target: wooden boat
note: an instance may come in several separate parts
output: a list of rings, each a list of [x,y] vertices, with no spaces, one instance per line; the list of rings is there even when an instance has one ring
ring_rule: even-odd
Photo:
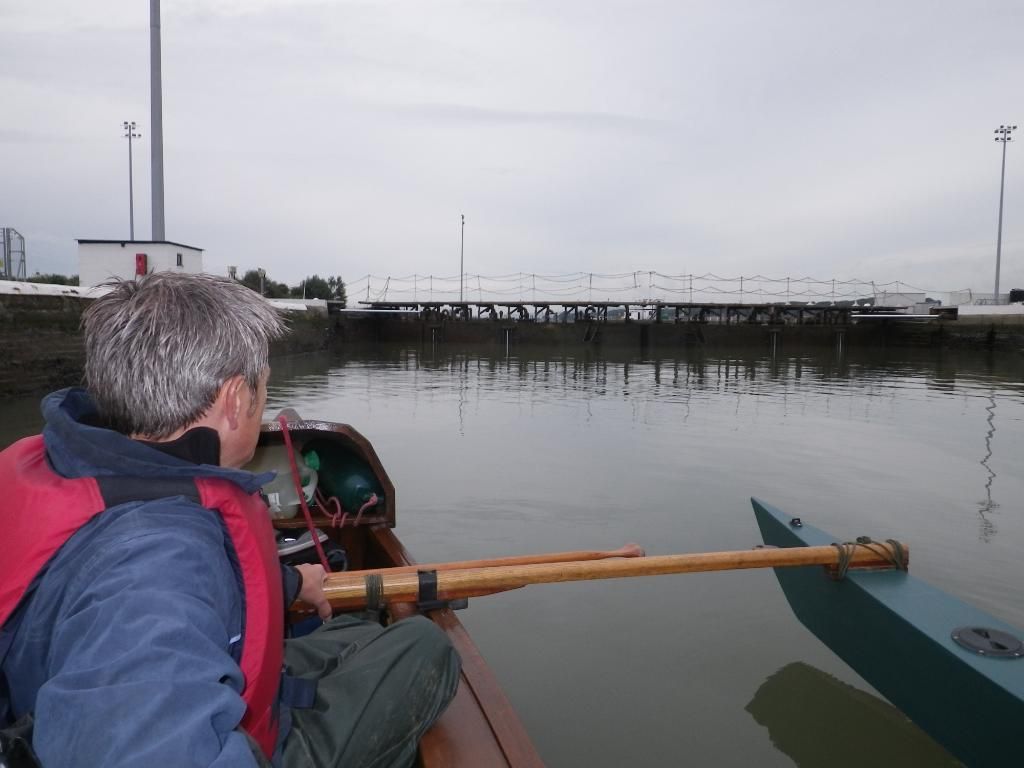
[[[525,768],[543,765],[519,718],[486,662],[454,612],[448,606],[425,612],[449,637],[462,658],[462,674],[457,694],[447,710],[421,741],[419,759],[422,768],[478,768],[482,766]],[[339,449],[357,457],[371,469],[383,493],[381,502],[357,521],[351,515],[342,527],[332,527],[332,518],[322,509],[311,509],[314,524],[345,549],[350,569],[386,568],[413,565],[415,561],[395,534],[396,510],[395,489],[369,441],[350,426],[320,421],[305,421],[292,411],[284,411],[286,428],[277,420],[263,425],[259,442],[260,447],[281,445],[290,442],[298,453],[307,443],[328,441]],[[275,520],[276,527],[287,531],[307,527],[302,513],[293,518]],[[389,620],[396,620],[417,611],[416,605],[391,606]]]
[[[940,744],[969,767],[1024,765],[1024,746],[1019,737],[1024,715],[1024,632],[935,588],[899,569],[850,570],[842,580],[833,579],[820,567],[774,568],[784,593],[798,619],[863,678]],[[757,499],[751,499],[765,545],[784,548],[830,545],[838,539]]]

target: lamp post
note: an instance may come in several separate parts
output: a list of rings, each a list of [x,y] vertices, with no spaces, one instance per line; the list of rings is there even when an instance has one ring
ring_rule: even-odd
[[[464,238],[465,218],[464,214],[461,214],[460,252],[460,290],[459,299],[460,305],[463,301],[464,270],[463,266],[464,262]]]
[[[1000,188],[997,241],[994,299],[995,303],[999,304],[999,287],[1001,252],[1001,244],[1003,209],[1006,149],[1006,144],[1012,140],[1011,133],[1018,126],[1001,125],[993,131],[996,135],[994,141],[1002,143],[1002,158]]]
[[[134,218],[133,195],[133,164],[132,141],[136,138],[141,138],[141,133],[136,133],[136,122],[123,121],[123,127],[125,132],[124,137],[128,139],[129,175],[129,198],[130,220],[130,240],[134,241]]]

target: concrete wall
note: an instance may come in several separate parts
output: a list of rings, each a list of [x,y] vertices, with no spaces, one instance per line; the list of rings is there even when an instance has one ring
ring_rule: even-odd
[[[0,294],[0,393],[6,396],[36,392],[63,387],[80,382],[84,360],[79,324],[82,310],[89,301],[77,297]]]
[[[92,300],[73,296],[27,295],[0,292],[0,396],[10,397],[21,394],[35,394],[81,383],[84,367],[84,349],[79,327],[82,313]],[[332,331],[331,325],[325,313],[314,310],[303,312],[286,313],[290,330],[288,335],[271,345],[271,359],[327,349]]]
[[[781,341],[793,349],[805,346],[830,346],[837,341],[837,332],[842,331],[847,335],[846,343],[871,343],[878,335],[877,328],[848,328],[836,326],[765,326],[754,324],[735,325],[620,322],[598,323],[546,323],[475,320],[470,321],[426,322],[410,318],[381,318],[364,319],[336,319],[334,344],[402,342],[421,344],[488,344],[498,346],[554,346],[577,350],[606,348],[668,351],[696,346],[712,350],[716,348],[763,345],[769,350],[774,334],[778,352]]]
[[[335,315],[333,344],[360,343],[396,343],[431,344],[550,345],[576,349],[608,347],[670,351],[695,346],[712,351],[719,348],[763,345],[767,351],[774,344],[777,353],[788,354],[804,348],[830,347],[838,343],[840,333],[845,347],[873,345],[920,347],[982,346],[995,349],[1024,351],[1024,315],[913,323],[894,320],[877,320],[849,325],[784,325],[611,322],[605,323],[546,323],[481,320],[461,321],[425,321],[414,315],[370,317]]]
[[[97,285],[113,277],[132,279],[136,274],[136,254],[147,254],[147,272],[176,271],[190,273],[203,273],[203,250],[171,242],[129,241],[80,241],[78,248],[80,284],[84,286]],[[179,255],[182,264],[178,267]]]

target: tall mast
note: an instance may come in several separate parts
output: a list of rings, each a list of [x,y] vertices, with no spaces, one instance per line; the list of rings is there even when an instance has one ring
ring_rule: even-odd
[[[150,43],[151,65],[151,152],[152,232],[151,236],[154,241],[165,241],[163,152],[162,129],[162,91],[161,68],[160,7],[160,0],[150,0]]]

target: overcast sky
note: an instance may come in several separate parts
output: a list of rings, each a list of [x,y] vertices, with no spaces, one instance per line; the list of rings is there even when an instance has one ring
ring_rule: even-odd
[[[992,130],[1002,123],[1024,122],[1024,3],[967,1],[621,2],[561,0],[413,1],[163,0],[162,17],[166,239],[204,248],[207,271],[263,266],[274,279],[296,284],[307,274],[457,275],[460,213],[466,214],[466,271],[475,274],[656,271],[902,281],[925,288],[993,290],[1001,152]],[[150,239],[149,3],[145,0],[2,0],[0,11],[0,221],[26,237],[29,272],[78,272],[75,238],[128,238],[128,153],[120,122],[135,119],[144,137],[135,144],[136,238]],[[1008,146],[1001,288],[1024,286],[1024,132]]]

